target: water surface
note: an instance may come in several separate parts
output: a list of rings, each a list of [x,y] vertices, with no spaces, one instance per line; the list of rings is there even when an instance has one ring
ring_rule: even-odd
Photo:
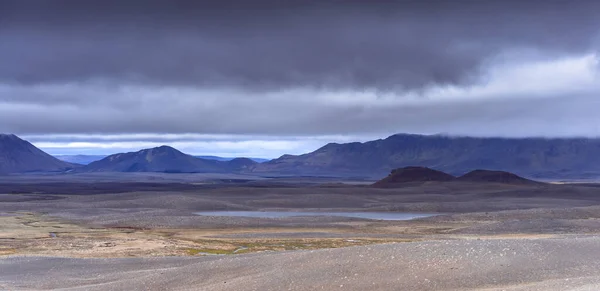
[[[434,216],[438,214],[402,212],[306,212],[284,211],[201,211],[194,214],[205,216],[215,216],[238,217],[267,218],[307,217],[326,216],[357,218],[377,220],[409,220],[419,218]]]

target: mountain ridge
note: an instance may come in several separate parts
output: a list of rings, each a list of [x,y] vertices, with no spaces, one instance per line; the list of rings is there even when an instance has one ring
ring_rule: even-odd
[[[38,172],[63,172],[79,167],[77,165],[59,160],[36,147],[29,142],[24,140],[13,134],[0,134],[0,173],[15,173]]]
[[[79,169],[80,172],[154,172],[177,173],[230,173],[239,172],[254,166],[257,163],[247,158],[239,158],[228,161],[221,161],[198,158],[184,153],[176,149],[169,146],[164,145],[158,147],[139,150],[141,151],[114,154],[106,157],[98,161],[93,162]]]
[[[584,138],[493,138],[438,135],[397,134],[384,138],[361,143],[357,142],[342,144],[330,143],[310,153],[295,156],[285,155],[277,159],[257,165],[254,169],[253,173],[277,173],[295,175],[322,175],[361,176],[374,178],[385,176],[393,169],[416,165],[443,171],[455,175],[461,175],[473,169],[485,169],[506,171],[529,177],[578,176],[589,174],[600,174],[600,139]]]
[[[279,158],[260,164],[246,158],[237,158],[227,161],[208,160],[185,154],[169,146],[164,146],[127,153],[115,154],[85,166],[60,161],[14,135],[1,134],[0,142],[0,172],[6,173],[33,172],[61,172],[72,170],[79,172],[175,172],[194,173],[198,172],[235,173],[275,176],[315,176],[377,178],[385,177],[393,169],[415,165],[446,172],[456,176],[462,175],[473,169],[485,169],[510,172],[523,177],[538,179],[543,178],[589,178],[600,177],[600,138],[488,138],[436,135],[397,134],[386,138],[366,142],[338,143],[330,143],[312,152],[300,155],[284,155]]]
[[[96,161],[98,161],[108,156],[109,155],[94,155],[78,154],[73,155],[52,155],[60,160],[71,163],[86,165]],[[239,158],[247,158],[245,157],[224,157],[216,156],[208,155],[210,156],[205,156],[191,155],[195,157],[208,160],[229,161]],[[249,157],[248,159],[250,159],[256,162],[260,163],[268,161],[270,159],[256,158]]]

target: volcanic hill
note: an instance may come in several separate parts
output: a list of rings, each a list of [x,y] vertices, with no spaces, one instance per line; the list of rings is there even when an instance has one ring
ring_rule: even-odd
[[[537,184],[541,184],[538,182],[524,178],[512,173],[503,171],[495,171],[478,169],[470,172],[464,175],[457,178],[456,181],[469,182],[486,183],[493,182],[491,183],[514,184],[518,185]]]
[[[443,172],[428,168],[424,167],[415,167],[411,166],[393,170],[387,177],[377,182],[372,185],[373,187],[384,188],[392,188],[397,186],[401,186],[404,184],[414,182],[428,182],[432,181],[443,182],[451,181],[455,180],[455,177],[449,174]]]

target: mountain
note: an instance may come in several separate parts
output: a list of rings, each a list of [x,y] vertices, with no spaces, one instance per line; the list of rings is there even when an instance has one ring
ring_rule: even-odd
[[[250,170],[255,167],[258,163],[252,159],[248,158],[235,158],[233,159],[224,163],[232,171]]]
[[[475,170],[457,178],[456,181],[487,183],[487,182],[509,184],[520,185],[535,184],[539,184],[539,182],[534,181],[524,178],[512,173],[503,171],[477,170]]]
[[[205,156],[193,156],[195,157],[203,159],[215,160],[222,161],[230,161],[238,158],[225,157],[215,156],[207,155],[209,156],[203,155]],[[251,157],[247,159],[249,159],[254,161],[258,163],[262,163],[268,161],[269,161],[269,159],[257,158],[253,158]]]
[[[437,135],[427,136],[423,135],[397,134],[387,138],[363,143],[329,144],[313,152],[298,156],[286,155],[274,160],[257,165],[253,170],[254,173],[292,175],[307,175],[316,176],[323,175],[375,177],[383,177],[393,169],[414,165],[432,168],[456,175],[461,175],[473,169],[487,169],[514,172],[522,176],[544,178],[600,176],[600,139],[572,138],[553,139],[539,138],[490,138],[456,137]]]
[[[35,172],[59,172],[69,170],[78,166],[76,165],[59,160],[34,146],[30,143],[21,139],[15,135],[9,134],[0,134],[0,173],[12,173]]]
[[[100,160],[106,157],[105,155],[53,155],[58,159],[66,162],[79,164],[84,165],[86,165],[92,162]]]
[[[91,163],[102,159],[106,157],[106,155],[53,155],[58,159],[66,162],[79,164],[86,165]],[[209,160],[226,161],[230,161],[238,158],[225,157],[213,156],[195,156],[193,157]],[[258,163],[269,161],[268,159],[256,158],[247,158]]]
[[[107,157],[101,160],[93,162],[79,170],[83,172],[156,172],[179,173],[223,173],[238,172],[252,168],[257,164],[254,161],[242,158],[229,161],[220,161],[197,158],[193,156],[185,154],[169,146],[162,146],[156,148],[146,149],[136,152],[116,154]]]
[[[390,174],[385,178],[373,184],[374,187],[383,188],[392,188],[406,183],[417,182],[428,182],[432,181],[443,182],[452,181],[456,179],[455,177],[446,173],[428,168],[424,167],[405,167],[393,170],[392,170]]]

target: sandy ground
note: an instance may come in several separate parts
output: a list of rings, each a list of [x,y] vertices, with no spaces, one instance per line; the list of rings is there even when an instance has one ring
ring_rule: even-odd
[[[227,229],[163,228],[157,229],[148,229],[125,227],[106,227],[79,225],[64,220],[37,214],[17,212],[0,216],[0,255],[23,255],[56,256],[83,258],[136,257],[233,254],[239,254],[253,252],[332,248],[380,243],[416,241],[422,239],[419,233],[431,233],[438,228],[431,227],[414,228],[411,236],[395,235],[385,225],[381,229],[373,228],[368,232],[361,232],[360,228],[373,223],[363,222],[352,222],[350,227],[309,228],[301,227],[274,227],[256,228],[238,227]],[[399,232],[404,230],[394,230]]]
[[[189,183],[76,183],[25,183],[21,178],[16,183],[0,185],[0,290],[334,290],[600,290],[600,188],[595,185],[554,185],[523,187],[489,184],[428,183],[396,189],[374,189],[360,185],[278,183],[270,185],[262,181],[231,185],[193,181]],[[333,217],[298,217],[281,219],[210,217],[193,215],[202,210],[377,211],[439,212],[444,215],[409,221],[379,221]]]

